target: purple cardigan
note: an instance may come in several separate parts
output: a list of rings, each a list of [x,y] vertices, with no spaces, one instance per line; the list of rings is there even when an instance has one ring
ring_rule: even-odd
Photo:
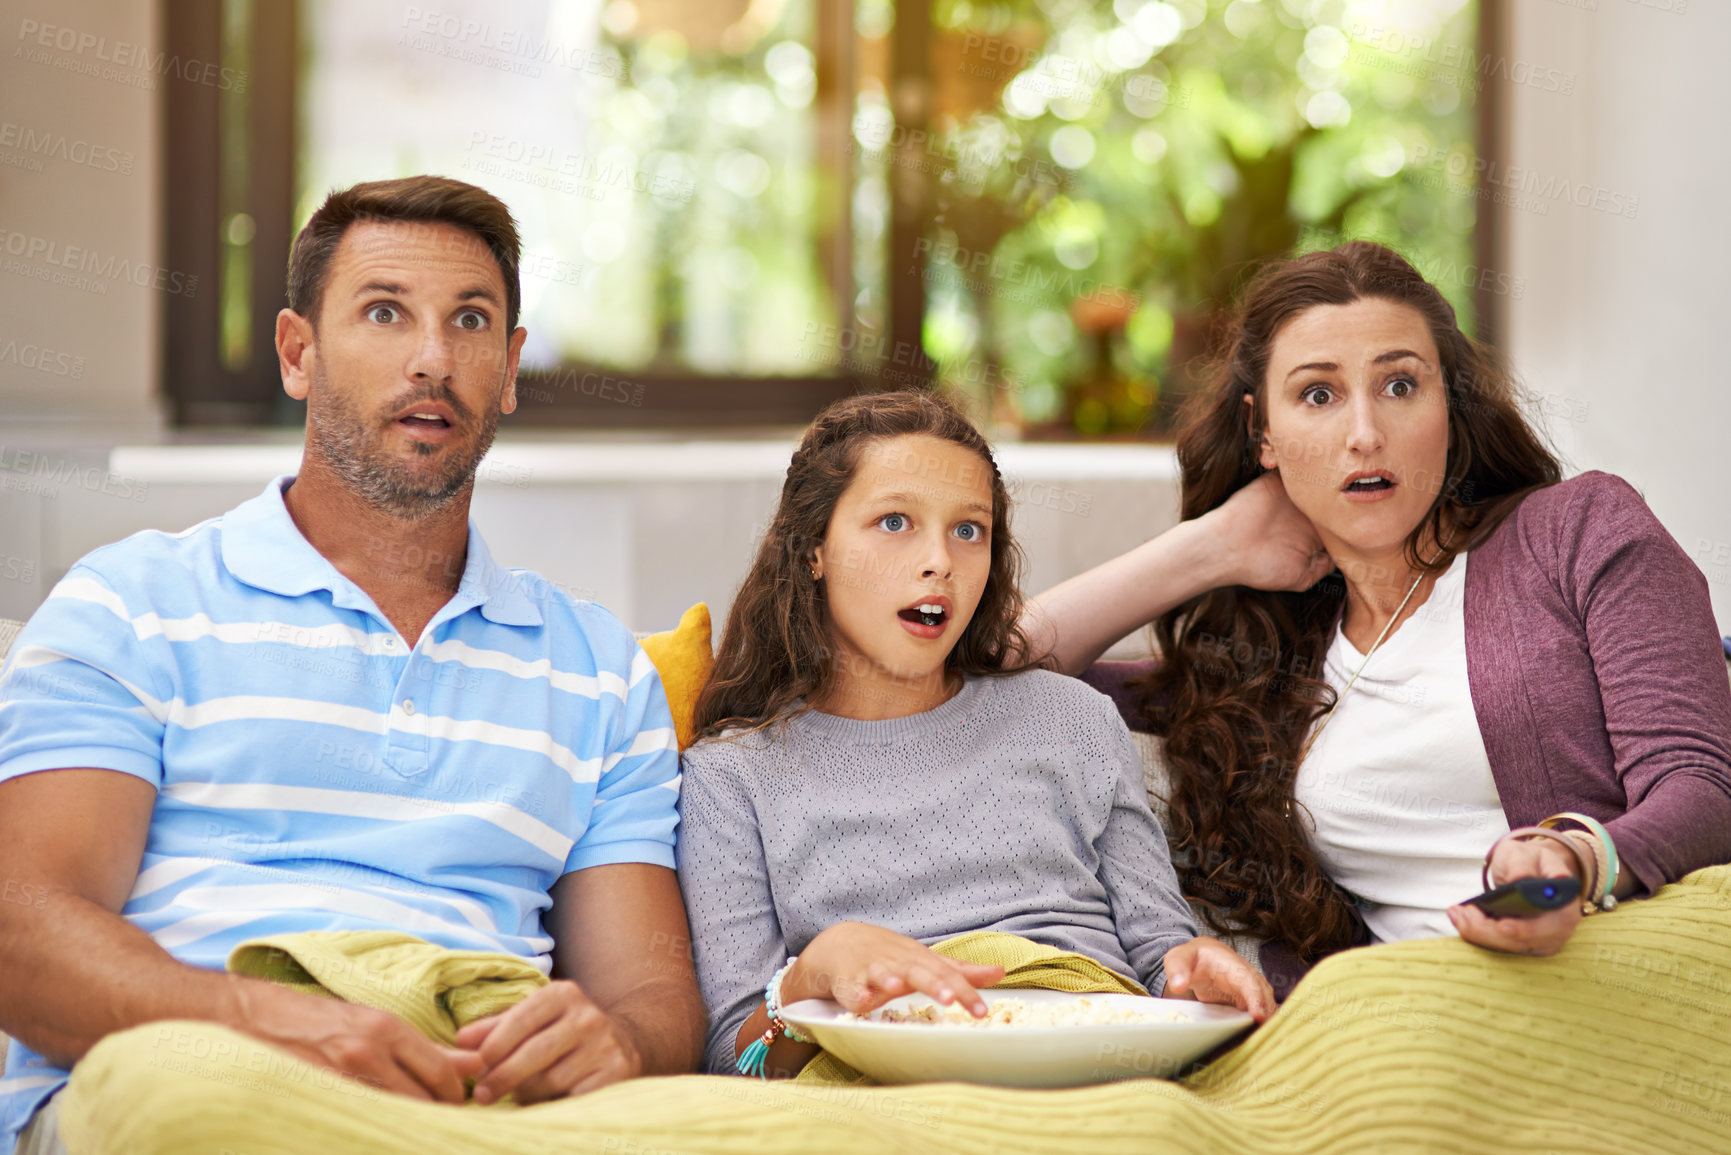
[[[1705,578],[1628,483],[1607,473],[1591,472],[1531,494],[1468,556],[1464,607],[1469,690],[1500,798],[1510,826],[1530,825],[1559,810],[1581,811],[1605,823],[1643,895],[1702,866],[1731,862],[1731,686]],[[1133,728],[1147,729],[1129,681],[1152,667],[1145,663],[1096,663],[1083,677],[1112,696]]]

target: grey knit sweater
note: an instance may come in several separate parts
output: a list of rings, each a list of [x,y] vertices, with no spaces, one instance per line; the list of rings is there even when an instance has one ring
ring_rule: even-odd
[[[932,712],[868,723],[810,711],[757,733],[701,743],[685,752],[678,868],[690,919],[702,993],[710,1010],[709,1069],[734,1071],[735,1038],[776,968],[836,922],[856,921],[887,927],[928,944],[971,930],[999,930],[1082,954],[1159,992],[1164,988],[1163,955],[1198,932],[1180,894],[1164,836],[1147,803],[1139,759],[1112,701],[1078,680],[1042,670],[970,680],[956,696]]]

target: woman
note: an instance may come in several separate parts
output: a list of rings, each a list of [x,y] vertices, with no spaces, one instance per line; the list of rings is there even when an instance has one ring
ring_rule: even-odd
[[[1445,298],[1392,250],[1360,242],[1278,263],[1251,283],[1214,381],[1189,408],[1178,441],[1184,523],[1160,539],[1052,590],[1029,606],[1028,635],[1076,673],[1114,639],[1152,617],[1161,661],[1136,706],[1163,744],[1170,777],[1170,836],[1184,889],[1216,929],[1240,928],[1285,943],[1304,963],[1357,942],[1450,933],[1492,949],[1548,956],[1564,946],[1582,917],[1731,856],[1731,694],[1703,577],[1626,482],[1598,472],[1562,481],[1560,466],[1519,412],[1510,378],[1459,327]],[[1580,877],[1585,902],[1528,919],[1494,919],[1462,901],[1480,889],[1482,867],[1494,884],[1532,875]],[[1528,828],[1564,811],[1585,814],[1540,831]]]
[[[818,417],[792,458],[776,515],[730,611],[714,669],[696,705],[700,740],[684,753],[680,865],[702,990],[711,1012],[710,1070],[785,1075],[801,1071],[817,1050],[783,1034],[781,1004],[831,996],[858,1014],[914,990],[983,1016],[978,989],[1005,978],[1002,966],[953,954],[989,933],[1092,974],[1102,990],[1164,991],[1238,1006],[1263,1019],[1274,1006],[1268,984],[1221,941],[1197,936],[1143,788],[1139,758],[1111,702],[1070,678],[1005,660],[1019,645],[1018,553],[1008,528],[1008,496],[983,437],[950,405],[923,393],[888,393],[841,400]]]

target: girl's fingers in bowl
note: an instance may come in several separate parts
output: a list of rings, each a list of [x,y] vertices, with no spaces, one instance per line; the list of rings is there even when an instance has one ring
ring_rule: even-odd
[[[1006,972],[1002,966],[967,963],[958,963],[957,966],[970,985],[977,989],[984,989],[995,985],[1003,980]]]
[[[1217,1001],[1230,1004],[1250,1014],[1257,1023],[1264,1022],[1273,1013],[1274,1005],[1272,990],[1265,978],[1247,964],[1228,969],[1227,973],[1221,975],[1219,984],[1223,997]]]
[[[946,1005],[956,1000],[955,982],[938,969],[919,962],[912,962],[907,965],[906,980],[916,990]]]
[[[960,1005],[978,1017],[986,1014],[986,1004],[961,970],[954,964],[940,956],[934,955],[931,963],[916,964],[909,969],[909,978],[919,990],[943,1005]]]
[[[1275,1006],[1272,989],[1270,985],[1263,976],[1256,974],[1246,974],[1241,990],[1245,1000],[1238,1004],[1240,1008],[1248,1012],[1258,1024],[1264,1022],[1274,1013]]]
[[[868,985],[876,990],[888,992],[891,998],[906,992],[908,984],[906,980],[893,964],[885,961],[875,961],[868,966],[865,977]]]
[[[1265,1021],[1274,1011],[1273,991],[1264,977],[1230,946],[1210,938],[1199,938],[1167,955],[1167,993],[1175,997],[1190,997],[1204,1002],[1233,1006],[1250,1014],[1259,1023]]]
[[[875,964],[863,974],[855,976],[838,976],[831,985],[831,997],[849,1011],[857,1014],[873,1009],[904,992],[898,989],[886,989],[886,984],[895,978],[887,972],[879,973]]]
[[[1001,968],[987,968],[997,974],[988,982],[977,982],[971,974],[959,964],[950,964],[948,968],[956,980],[953,989],[959,1003],[977,1017],[984,1017],[989,1011],[988,1005],[978,992],[979,987],[988,986],[1002,978]]]

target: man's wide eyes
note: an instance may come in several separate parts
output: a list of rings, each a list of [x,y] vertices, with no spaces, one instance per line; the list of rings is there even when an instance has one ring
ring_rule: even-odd
[[[456,317],[456,326],[466,331],[479,332],[488,329],[489,320],[486,314],[475,310],[465,310]],[[368,308],[365,313],[368,320],[378,324],[392,324],[402,319],[402,314],[396,306],[387,304],[378,304]]]

